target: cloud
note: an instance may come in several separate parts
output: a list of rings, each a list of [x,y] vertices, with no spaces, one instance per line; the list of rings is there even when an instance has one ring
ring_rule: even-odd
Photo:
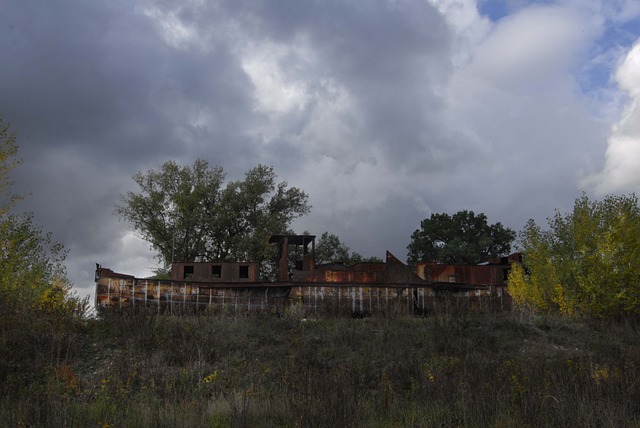
[[[598,17],[590,17],[590,10],[568,5],[532,5],[521,8],[491,25],[490,29],[470,47],[468,59],[456,68],[446,89],[444,116],[449,129],[458,129],[464,150],[451,165],[441,187],[435,192],[423,191],[422,195],[434,211],[454,212],[460,209],[475,209],[518,230],[529,217],[540,221],[552,213],[554,208],[564,209],[579,195],[578,184],[586,166],[598,163],[599,149],[607,133],[607,123],[580,88],[577,73],[594,42],[603,33],[603,21]]]
[[[386,248],[403,258],[412,232],[429,213],[472,209],[516,229],[530,217],[543,218],[571,204],[582,189],[582,178],[589,172],[603,170],[594,186],[637,186],[630,151],[637,137],[636,66],[626,60],[616,75],[620,90],[608,80],[614,63],[637,37],[637,1],[504,1],[490,14],[474,0],[372,0],[365,3],[345,0],[230,0],[66,2],[7,2],[0,17],[0,46],[5,60],[0,68],[0,115],[16,129],[24,164],[15,174],[17,190],[34,193],[22,206],[69,248],[69,271],[79,291],[93,288],[93,262],[132,273],[137,265],[150,274],[154,255],[112,213],[119,195],[135,188],[131,178],[136,172],[159,168],[167,159],[190,165],[197,157],[224,167],[232,180],[259,163],[273,165],[280,178],[310,194],[313,212],[293,225],[299,231],[337,233],[350,248],[363,254],[383,256]],[[620,108],[619,90],[627,93],[625,109]],[[605,168],[603,154],[609,137]]]
[[[615,75],[615,79],[621,90],[627,94],[627,104],[618,123],[614,125],[611,136],[609,137],[605,156],[606,162],[602,171],[585,179],[584,185],[591,188],[598,194],[640,192],[640,40],[629,51],[622,63],[618,67]]]

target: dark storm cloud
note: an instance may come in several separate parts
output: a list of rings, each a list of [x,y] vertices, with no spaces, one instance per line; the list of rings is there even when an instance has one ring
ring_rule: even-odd
[[[320,69],[314,70],[316,79],[331,78],[346,88],[355,102],[353,108],[364,118],[360,126],[360,140],[349,142],[364,150],[372,144],[383,148],[387,156],[397,157],[399,153],[422,153],[425,146],[453,143],[431,138],[423,130],[436,128],[443,102],[434,91],[443,82],[451,69],[449,56],[450,36],[443,17],[427,2],[393,2],[379,1],[366,3],[354,2],[292,2],[268,2],[253,2],[249,8],[244,1],[238,16],[250,16],[247,22],[258,22],[257,26],[262,36],[269,35],[283,44],[301,37],[308,38],[318,56]],[[405,157],[405,162],[416,157]]]
[[[213,156],[213,161],[233,158],[250,151],[251,142],[241,132],[254,115],[250,97],[251,85],[226,39],[203,48],[181,49],[164,42],[156,22],[128,2],[90,3],[70,2],[5,2],[0,20],[0,44],[5,60],[0,68],[0,114],[17,131],[23,165],[15,174],[17,190],[33,193],[19,208],[34,211],[39,222],[70,250],[70,271],[72,278],[91,266],[75,265],[87,253],[106,264],[126,255],[126,249],[114,258],[121,234],[129,228],[111,215],[119,196],[131,187],[131,176],[138,171],[157,167],[169,158],[190,163],[198,156]],[[82,288],[91,284],[76,284]]]
[[[228,142],[250,115],[251,107],[247,91],[247,82],[237,60],[224,43],[208,51],[176,49],[162,42],[161,36],[151,20],[126,2],[103,4],[64,2],[60,3],[14,4],[4,11],[3,28],[11,36],[3,39],[3,52],[11,59],[1,71],[3,90],[2,113],[10,120],[26,142],[24,151],[68,148],[121,162],[134,161],[159,154],[168,154],[178,157],[188,144],[200,144],[202,138],[197,127],[188,123],[188,115],[204,114],[208,116],[209,140]],[[228,153],[232,149],[222,143],[220,149]]]
[[[4,39],[3,50],[12,60],[2,70],[3,89],[6,96],[3,101],[4,106],[9,106],[16,117],[12,120],[16,127],[25,129],[23,137],[50,144],[78,144],[78,140],[92,136],[99,137],[113,129],[113,120],[121,120],[131,113],[140,109],[139,103],[147,101],[146,93],[148,89],[143,71],[130,62],[135,56],[126,45],[120,50],[116,39],[127,30],[125,23],[117,25],[125,28],[113,28],[117,18],[108,10],[98,10],[74,4],[29,3],[24,4],[13,3],[14,8],[4,9],[3,25],[12,37]],[[123,64],[133,65],[124,71]]]

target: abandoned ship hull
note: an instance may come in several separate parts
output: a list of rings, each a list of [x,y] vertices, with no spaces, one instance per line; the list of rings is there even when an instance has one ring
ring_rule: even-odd
[[[470,289],[441,284],[419,285],[314,282],[302,283],[209,283],[136,278],[104,275],[97,278],[95,303],[97,309],[133,310],[146,308],[159,313],[196,313],[206,311],[222,311],[234,313],[259,312],[279,312],[291,305],[298,305],[310,312],[324,312],[361,315],[379,313],[428,313],[444,307],[497,308],[506,308],[510,306],[510,299],[504,292],[503,287],[474,287]]]
[[[419,264],[414,271],[387,251],[385,262],[365,262],[347,266],[337,263],[315,264],[315,235],[273,235],[269,242],[278,245],[277,282],[260,282],[259,263],[246,261],[180,262],[172,264],[170,280],[142,279],[96,266],[96,306],[99,310],[108,308],[121,309],[150,308],[159,312],[179,313],[221,309],[238,313],[249,311],[280,311],[289,305],[299,305],[307,311],[327,311],[336,313],[371,314],[380,312],[427,313],[441,307],[495,307],[504,309],[511,306],[511,300],[507,293],[505,280],[509,265],[509,259],[500,264],[483,266],[447,266],[428,263]],[[302,257],[291,263],[289,246],[295,246]]]

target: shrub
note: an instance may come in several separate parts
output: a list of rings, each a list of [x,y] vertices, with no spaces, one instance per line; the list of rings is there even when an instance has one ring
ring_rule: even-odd
[[[573,212],[563,216],[558,212],[548,220],[549,230],[544,231],[531,219],[520,234],[523,257],[523,267],[514,266],[509,277],[509,289],[516,302],[541,311],[553,311],[568,314],[587,314],[599,317],[619,316],[640,313],[640,264],[636,263],[640,256],[640,210],[636,196],[607,196],[603,201],[591,201],[584,195],[575,201]]]

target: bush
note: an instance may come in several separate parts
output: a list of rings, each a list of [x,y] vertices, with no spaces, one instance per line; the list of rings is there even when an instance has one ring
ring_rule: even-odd
[[[607,196],[603,201],[591,201],[584,195],[576,201],[572,212],[564,216],[557,212],[555,216],[548,220],[549,230],[543,230],[531,219],[520,235],[523,258],[523,265],[513,267],[509,277],[509,290],[517,303],[541,311],[558,312],[571,315],[586,314],[598,317],[624,316],[631,314],[640,314],[640,257],[640,210],[636,196]]]

